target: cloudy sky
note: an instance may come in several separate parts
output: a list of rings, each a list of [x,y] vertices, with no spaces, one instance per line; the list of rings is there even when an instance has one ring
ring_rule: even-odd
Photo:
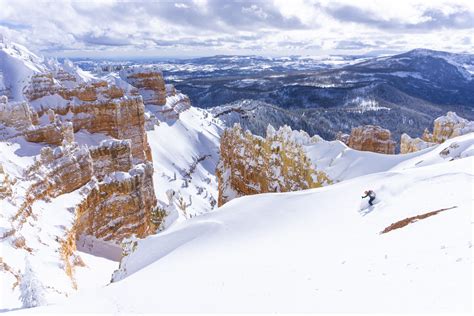
[[[119,1],[115,0],[93,1],[82,1],[0,0],[0,34],[45,55],[66,56],[112,57],[155,56],[171,57],[202,56],[219,54],[298,55],[354,54],[365,53],[394,53],[420,47],[458,52],[474,52],[474,1],[398,0],[394,1],[380,0],[358,1],[342,0],[329,1],[321,0],[183,0]]]

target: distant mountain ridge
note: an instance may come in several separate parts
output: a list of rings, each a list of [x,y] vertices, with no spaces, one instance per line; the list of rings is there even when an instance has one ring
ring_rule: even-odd
[[[397,142],[402,132],[421,134],[425,126],[430,126],[435,118],[449,111],[453,111],[470,120],[474,120],[474,54],[460,54],[424,49],[416,49],[398,55],[370,58],[349,58],[341,64],[336,63],[317,66],[300,65],[300,69],[271,67],[265,71],[252,71],[248,69],[216,70],[216,75],[204,74],[206,70],[190,73],[176,72],[172,70],[164,71],[165,76],[170,77],[177,87],[189,96],[195,106],[204,107],[235,106],[239,102],[245,102],[247,111],[251,102],[255,102],[255,106],[251,106],[253,115],[246,115],[242,120],[249,120],[248,126],[254,133],[262,134],[267,123],[283,122],[296,129],[302,129],[311,134],[316,133],[328,139],[334,138],[339,129],[349,133],[351,128],[364,124],[379,125],[392,131]],[[232,61],[237,65],[243,63],[242,59],[234,56]],[[271,115],[265,118],[268,109]],[[270,110],[266,105],[273,106]],[[194,66],[198,69],[198,63]]]
[[[218,107],[243,103],[247,113],[250,105],[253,114],[226,120],[230,122],[238,121],[256,134],[262,135],[268,123],[277,127],[287,124],[296,129],[302,129],[311,134],[318,134],[327,139],[333,139],[338,131],[349,133],[352,127],[367,124],[379,125],[392,131],[397,142],[403,132],[420,136],[425,126],[431,125],[434,119],[449,111],[453,111],[470,120],[474,120],[474,79],[474,55],[451,53],[426,49],[415,49],[398,55],[377,57],[363,56],[289,56],[285,57],[231,56],[223,55],[154,63],[162,70],[165,77],[190,98],[194,106],[204,108]],[[138,62],[134,61],[119,62],[86,60],[77,64],[82,67],[101,76]],[[49,67],[57,61],[47,63],[42,61],[45,67]],[[0,79],[9,78],[4,72]]]

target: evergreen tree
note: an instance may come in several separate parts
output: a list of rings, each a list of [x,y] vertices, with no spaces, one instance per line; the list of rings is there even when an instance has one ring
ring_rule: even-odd
[[[45,291],[43,286],[39,280],[38,280],[28,259],[26,257],[25,262],[25,268],[23,273],[21,277],[20,288],[20,299],[22,302],[24,308],[29,308],[38,306],[46,304],[45,295]]]

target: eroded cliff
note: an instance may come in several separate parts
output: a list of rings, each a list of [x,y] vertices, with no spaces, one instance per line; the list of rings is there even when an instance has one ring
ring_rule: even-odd
[[[256,136],[247,131],[243,131],[237,123],[233,128],[226,129],[221,137],[221,145],[220,149],[221,157],[216,173],[218,177],[219,187],[218,205],[220,206],[236,197],[269,192],[286,192],[318,187],[331,182],[329,178],[323,173],[315,170],[298,140],[298,136],[287,126],[283,127],[276,131],[270,126],[267,131],[266,139]]]
[[[49,258],[51,264],[41,268],[41,260],[32,264],[34,270],[44,269],[43,273],[37,275],[43,288],[52,296],[65,296],[77,286],[74,275],[76,267],[84,264],[76,250],[76,242],[80,236],[88,236],[119,246],[125,238],[133,236],[141,238],[155,232],[162,222],[151,218],[157,206],[153,177],[152,156],[145,129],[146,118],[143,98],[136,88],[128,89],[107,81],[91,78],[83,79],[70,64],[67,69],[55,62],[31,68],[25,64],[24,77],[21,82],[23,87],[8,86],[0,98],[0,144],[2,152],[0,159],[0,240],[5,249],[2,254],[1,279],[17,293],[24,265],[22,258]],[[46,276],[53,274],[57,276],[53,281]],[[58,269],[63,270],[65,275],[58,275]],[[13,96],[15,100],[9,100],[8,96]],[[26,58],[26,64],[32,58]]]
[[[391,138],[391,134],[389,130],[381,128],[382,127],[371,125],[366,125],[353,128],[347,142],[348,146],[354,149],[364,151],[370,151],[378,153],[391,154],[395,154],[395,142]]]
[[[430,147],[443,142],[451,138],[469,133],[474,132],[474,122],[465,119],[459,116],[454,112],[447,112],[447,114],[434,120],[433,125],[433,132],[431,133],[426,128],[421,138],[411,138],[408,134],[403,134],[400,141],[400,153],[406,153],[415,152],[422,149]]]

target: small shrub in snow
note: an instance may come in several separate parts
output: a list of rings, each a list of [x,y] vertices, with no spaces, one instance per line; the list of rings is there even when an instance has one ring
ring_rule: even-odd
[[[164,219],[167,215],[167,213],[165,209],[163,207],[157,206],[151,213],[151,221],[153,225],[157,228],[159,228],[161,225]]]
[[[125,257],[129,255],[131,253],[136,250],[138,239],[134,236],[136,235],[133,235],[129,238],[127,238],[122,241],[122,256]]]
[[[177,199],[176,198],[178,208],[182,210],[186,216],[186,211],[187,205],[184,199],[180,194]]]

